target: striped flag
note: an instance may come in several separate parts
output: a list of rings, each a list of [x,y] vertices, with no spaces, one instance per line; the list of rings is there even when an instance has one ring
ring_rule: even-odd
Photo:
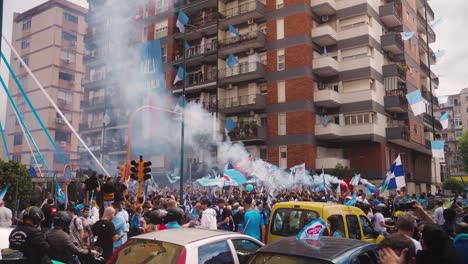
[[[177,20],[176,25],[179,30],[179,31],[183,33],[185,30],[185,24],[186,26],[189,20],[188,16],[182,11],[179,11],[179,12]]]
[[[185,73],[184,69],[180,66],[178,69],[173,83],[174,85],[180,81],[182,81],[184,78],[184,73]]]
[[[236,37],[240,36],[240,33],[231,25],[229,25],[229,32],[231,36],[232,37]]]
[[[361,178],[360,174],[355,174],[355,176],[351,179],[350,184],[351,185],[355,186],[359,185],[360,180]]]
[[[442,126],[442,127],[444,130],[448,128],[449,120],[449,114],[450,113],[446,112],[442,114],[440,118],[440,122]]]
[[[399,188],[406,186],[405,178],[404,173],[403,167],[400,156],[399,154],[398,156],[392,164],[392,165],[390,169],[387,173],[385,177],[384,181],[381,187],[380,188],[380,194],[384,193],[387,190],[391,190]]]
[[[6,193],[10,186],[10,184],[7,184],[2,190],[0,193],[0,200],[3,200],[6,194]]]
[[[444,141],[431,141],[432,156],[435,158],[445,159],[444,158]]]
[[[401,33],[401,37],[403,41],[409,40],[410,39],[414,36],[415,32],[401,32],[400,35]]]
[[[412,111],[415,116],[419,115],[425,112],[426,112],[426,106],[423,99],[421,92],[422,91],[418,89],[414,91],[407,94],[406,95],[408,102],[411,106]]]

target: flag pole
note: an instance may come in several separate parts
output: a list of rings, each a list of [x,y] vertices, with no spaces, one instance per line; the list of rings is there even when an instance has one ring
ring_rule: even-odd
[[[183,41],[183,75],[182,79],[183,83],[182,92],[182,97],[183,103],[182,101],[181,125],[181,129],[180,162],[180,194],[179,203],[182,203],[183,197],[183,192],[184,170],[184,131],[185,113],[186,91],[186,51],[187,53],[186,44],[186,33],[187,27],[186,29],[184,24]]]

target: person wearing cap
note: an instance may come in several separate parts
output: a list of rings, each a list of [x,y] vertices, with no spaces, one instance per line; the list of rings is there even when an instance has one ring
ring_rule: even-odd
[[[407,212],[403,212],[405,213],[400,214],[397,221],[396,226],[398,228],[398,232],[402,233],[403,234],[411,240],[414,245],[415,249],[415,253],[416,255],[417,251],[422,250],[422,246],[421,246],[420,242],[412,238],[416,225],[416,221],[415,217],[411,214]]]

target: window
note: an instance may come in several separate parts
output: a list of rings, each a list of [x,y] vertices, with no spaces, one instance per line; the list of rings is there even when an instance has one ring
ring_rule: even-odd
[[[20,134],[16,135],[14,137],[14,143],[15,147],[17,145],[22,145],[23,140],[23,136]]]
[[[248,263],[250,258],[255,251],[261,247],[257,244],[249,240],[243,239],[233,239],[232,242],[238,257],[239,261],[239,263]]]
[[[32,22],[31,24],[31,19],[30,19],[23,21],[22,29],[23,31],[27,31],[30,30],[31,26]]]
[[[15,162],[21,163],[21,155],[19,154],[15,154],[17,155],[12,155],[12,160]]]
[[[369,239],[376,238],[376,233],[368,218],[364,216],[361,215],[360,218],[361,224],[363,229],[364,237],[365,239]]]
[[[167,46],[163,46],[162,48],[161,46],[162,61],[164,63],[168,62],[167,61]]]
[[[25,56],[26,57],[22,57],[22,61],[23,60],[25,64],[29,66],[29,57]],[[22,68],[23,68],[23,64],[19,61],[19,67]]]
[[[361,240],[361,231],[359,223],[357,216],[353,215],[347,215],[346,218],[348,230],[348,238],[353,239]]]
[[[369,124],[373,123],[374,117],[374,113],[361,113],[359,114],[353,114],[345,115],[345,125],[354,125]]]
[[[57,94],[57,101],[64,104],[71,104],[73,96],[74,95],[70,92],[61,91],[59,90]]]
[[[286,101],[285,88],[285,81],[280,81],[277,83],[278,97],[278,103],[281,103]]]
[[[267,149],[265,148],[261,148],[260,151],[260,159],[265,160],[267,159]]]
[[[63,17],[65,21],[69,21],[69,22],[77,24],[78,22],[78,16],[75,15],[65,11],[63,14]]]
[[[455,128],[456,127],[461,127],[462,125],[462,120],[458,118],[453,120]]]
[[[168,1],[166,0],[160,0],[156,1],[156,6],[155,10],[157,14],[158,13],[164,12],[168,10]]]
[[[343,217],[342,215],[334,215],[338,217],[336,218],[340,220],[339,221],[337,229],[338,231],[342,232],[343,236],[345,236],[345,228],[344,224]],[[330,234],[330,236],[333,236],[333,234]]]
[[[57,131],[55,134],[55,142],[59,142],[60,143],[64,142],[65,144],[68,143],[68,145],[71,141],[71,133],[69,132],[61,132]]]
[[[279,123],[278,131],[278,135],[285,135],[286,133],[286,113],[279,113],[278,116],[278,125]]]
[[[162,37],[166,37],[168,34],[168,21],[166,20],[155,24],[155,39],[162,38]]]
[[[287,147],[285,146],[280,146],[279,148],[279,152],[280,160],[279,164],[281,168],[287,168]]]
[[[285,69],[285,53],[284,49],[281,49],[277,50],[277,70],[280,71],[281,71]]]
[[[76,54],[73,52],[68,51],[64,50],[62,50],[61,53],[61,60],[67,63],[75,63],[76,58]]]
[[[198,263],[202,264],[209,263],[227,263],[225,264],[235,263],[229,246],[226,240],[205,245],[198,247]]]
[[[21,41],[21,49],[25,49],[30,47],[30,42],[31,42],[30,38],[26,38],[22,40]]]
[[[77,41],[77,37],[76,34],[70,32],[64,31],[62,31],[62,39],[65,40],[73,42],[76,42]]]
[[[276,29],[277,40],[285,38],[284,37],[284,20],[282,17],[281,19],[277,19],[276,22],[276,28],[277,30]]]
[[[288,236],[297,235],[300,230],[306,225],[320,216],[317,212],[310,210],[297,209],[289,208],[282,208],[277,210],[273,216],[271,225],[270,230],[272,234],[282,236]]]
[[[284,7],[284,3],[283,0],[276,0],[276,9],[279,9]]]
[[[59,72],[59,79],[62,80],[70,81],[74,81],[74,75],[70,73],[63,72]]]

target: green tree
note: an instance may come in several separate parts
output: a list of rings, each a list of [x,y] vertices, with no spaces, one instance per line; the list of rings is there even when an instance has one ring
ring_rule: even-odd
[[[459,151],[462,158],[463,163],[464,167],[464,171],[468,173],[468,131],[465,131],[461,138],[459,140]]]
[[[354,173],[359,173],[356,171],[352,171],[349,167],[345,166],[341,165],[343,164],[338,163],[335,167],[334,169],[328,170],[326,172],[341,179],[349,180],[350,179],[354,176]]]
[[[453,192],[462,192],[464,188],[464,186],[462,182],[458,181],[453,178],[447,178],[443,183],[443,188],[446,190],[450,190]]]
[[[16,207],[16,202],[15,198],[16,194],[16,190],[18,190],[18,200],[25,203],[29,204],[30,198],[32,191],[32,179],[28,172],[27,166],[13,161],[5,162],[0,159],[0,187],[3,189],[7,184],[11,184],[4,198],[7,207],[13,210],[13,212]]]

